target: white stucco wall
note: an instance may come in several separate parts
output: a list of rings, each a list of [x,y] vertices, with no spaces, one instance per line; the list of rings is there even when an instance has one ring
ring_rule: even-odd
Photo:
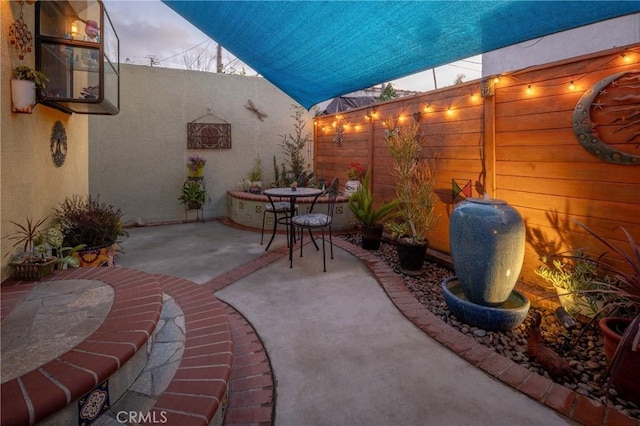
[[[532,66],[554,62],[568,58],[628,45],[640,42],[640,14],[633,14],[592,24],[571,30],[549,35],[536,39],[486,53],[482,55],[482,76],[490,76],[511,71],[523,69]]]
[[[264,181],[267,185],[273,178],[273,155],[282,163],[281,135],[294,133],[291,105],[296,102],[263,78],[170,69],[133,65],[121,65],[121,97],[120,114],[116,116],[90,116],[89,192],[123,209],[125,223],[154,223],[185,220],[184,207],[177,200],[186,177],[186,158],[195,153],[208,159],[205,169],[206,187],[213,201],[204,208],[205,219],[227,215],[226,190],[237,188],[237,183],[247,176],[258,154],[262,160]],[[231,124],[232,149],[187,150],[187,124],[207,114],[209,108],[213,116],[203,118],[197,122],[219,122],[223,120]],[[267,117],[261,122],[254,113],[245,107],[250,99]],[[305,130],[312,134],[311,114],[305,113],[308,123]],[[195,212],[191,211],[188,216],[190,220],[195,218]]]
[[[14,68],[19,65],[35,66],[35,47],[21,61],[18,57],[18,52],[9,42],[7,35],[11,24],[19,15],[19,2],[0,1],[1,56],[0,75],[0,115],[1,119],[0,142],[0,180],[1,184],[0,199],[0,235],[4,237],[8,234],[15,231],[15,227],[9,221],[24,223],[27,217],[37,220],[53,213],[53,209],[68,196],[76,194],[85,196],[88,192],[88,116],[75,114],[69,115],[42,105],[37,105],[32,114],[15,113],[11,112],[11,95],[10,82]],[[66,161],[62,167],[55,167],[50,152],[50,137],[54,123],[58,120],[62,122],[66,130],[68,145],[68,151]],[[8,278],[10,272],[8,266],[12,242],[2,237],[0,241],[2,257],[1,282]],[[36,7],[25,2],[23,10],[25,22],[35,39],[34,13]]]

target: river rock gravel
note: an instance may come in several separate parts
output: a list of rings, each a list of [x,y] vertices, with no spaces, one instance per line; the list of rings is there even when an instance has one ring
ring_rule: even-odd
[[[538,312],[542,315],[541,333],[548,346],[567,360],[573,371],[572,376],[561,381],[557,382],[578,393],[607,404],[613,404],[619,411],[640,420],[640,407],[619,397],[615,388],[611,387],[606,391],[605,380],[608,365],[604,353],[604,344],[598,327],[576,321],[576,326],[569,331],[559,323],[552,310],[532,306],[529,313]],[[527,321],[517,328],[506,332],[496,332],[484,330],[461,322],[450,312],[443,298],[440,287],[443,280],[453,275],[454,271],[435,263],[425,262],[424,274],[415,277],[400,273],[395,247],[389,244],[382,243],[379,250],[369,251],[380,258],[402,278],[406,286],[421,303],[440,319],[461,332],[469,335],[477,341],[530,370],[551,379],[547,371],[526,353],[527,337],[525,329]],[[360,234],[339,235],[354,245],[361,246]],[[609,398],[604,395],[607,391]]]

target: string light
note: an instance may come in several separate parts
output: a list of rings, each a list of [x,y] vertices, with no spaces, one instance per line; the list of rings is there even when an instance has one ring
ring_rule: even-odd
[[[448,107],[447,110],[447,115],[451,116],[452,114],[453,116],[453,111],[452,107]]]
[[[622,53],[621,56],[622,57],[624,62],[628,63],[632,61],[631,60],[630,56],[625,53]]]
[[[572,80],[569,85],[569,90],[573,91],[577,88],[576,87],[573,80]]]
[[[526,90],[527,94],[532,94],[533,90],[532,91],[532,86],[533,85],[529,84]]]

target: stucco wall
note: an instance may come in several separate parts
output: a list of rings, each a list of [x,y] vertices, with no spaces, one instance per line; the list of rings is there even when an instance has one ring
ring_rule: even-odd
[[[273,155],[282,163],[281,135],[294,132],[291,106],[296,102],[263,78],[129,65],[121,65],[121,99],[120,114],[116,116],[94,116],[90,118],[89,182],[90,192],[123,209],[125,223],[154,223],[185,220],[185,210],[177,200],[186,177],[186,158],[195,153],[208,159],[205,169],[206,188],[213,201],[205,207],[204,217],[208,218],[226,215],[226,191],[237,188],[237,183],[246,177],[258,155],[262,158],[263,180],[267,185],[273,178]],[[187,150],[187,123],[207,115],[210,109],[211,115],[197,122],[227,122],[231,124],[232,149]],[[268,116],[261,122],[255,113],[245,108],[249,100]],[[304,113],[308,123],[305,129],[311,135],[313,130],[309,114]],[[195,219],[195,211],[190,211],[188,220]],[[307,152],[313,153],[310,145]]]
[[[68,196],[75,194],[88,194],[88,120],[86,116],[76,114],[68,115],[42,105],[37,105],[32,114],[12,113],[10,81],[13,69],[19,65],[35,66],[35,48],[20,61],[17,52],[9,42],[7,35],[11,24],[19,15],[19,3],[2,1],[0,5],[2,43],[0,43],[1,55],[0,75],[1,159],[0,173],[1,189],[1,208],[0,235],[5,236],[16,229],[9,221],[24,223],[27,216],[36,220],[51,214],[54,208]],[[50,153],[50,138],[53,125],[57,120],[61,121],[66,129],[68,144],[68,153],[64,165],[58,168],[54,165]],[[10,272],[7,266],[9,262],[12,242],[3,237],[1,243],[2,261],[1,280],[8,278]],[[35,39],[34,15],[36,6],[25,3],[23,11],[25,22]]]
[[[489,76],[511,71],[524,69],[531,66],[549,63],[567,58],[574,57],[626,45],[634,44],[640,41],[640,14],[634,14],[596,23],[571,30],[549,35],[536,39],[482,54],[482,76]]]

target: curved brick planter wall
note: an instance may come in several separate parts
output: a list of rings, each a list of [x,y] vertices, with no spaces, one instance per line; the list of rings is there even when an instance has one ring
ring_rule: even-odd
[[[268,203],[268,198],[264,195],[238,191],[228,191],[227,196],[228,216],[235,223],[260,230],[262,226],[263,213],[265,204]],[[342,196],[338,196],[336,202],[334,216],[334,221],[333,230],[339,231],[353,228],[355,224],[355,220],[347,204],[348,197]],[[314,198],[298,198],[297,202],[300,214],[307,213]],[[329,197],[319,197],[314,211],[319,212],[326,211],[326,203]],[[267,215],[266,221],[265,225],[266,229],[272,229],[273,224],[272,219],[272,215]]]
[[[150,413],[158,418],[166,418],[170,424],[220,424],[224,410],[224,403],[230,378],[233,354],[233,344],[225,306],[208,290],[188,280],[169,276],[150,274],[127,268],[106,267],[102,268],[81,268],[57,272],[44,280],[86,279],[102,281],[112,286],[115,292],[113,305],[103,324],[83,342],[54,360],[22,376],[2,384],[1,426],[28,425],[53,416],[57,420],[57,413],[91,391],[123,367],[127,368],[137,353],[147,353],[144,349],[160,318],[163,291],[173,297],[184,313],[186,333],[185,350],[179,366],[169,386],[158,398]],[[3,319],[38,283],[9,281],[2,285],[2,315]],[[120,395],[113,395],[112,404]]]

